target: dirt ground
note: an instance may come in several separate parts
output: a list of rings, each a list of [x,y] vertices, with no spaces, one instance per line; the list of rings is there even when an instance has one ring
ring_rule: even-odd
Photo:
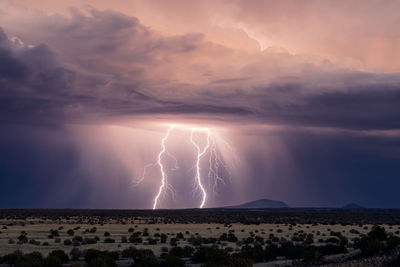
[[[295,233],[311,233],[314,237],[314,245],[320,245],[319,239],[325,240],[331,237],[330,231],[339,232],[349,239],[349,246],[351,247],[353,239],[369,232],[372,226],[371,224],[359,225],[346,225],[298,224],[294,225],[284,224],[262,224],[256,225],[232,224],[228,225],[211,223],[179,224],[172,223],[168,224],[161,223],[153,224],[144,223],[140,220],[128,220],[122,223],[110,220],[109,222],[98,224],[81,223],[77,220],[29,220],[9,220],[5,219],[0,221],[0,256],[19,250],[25,253],[36,251],[40,252],[45,255],[54,250],[61,249],[69,253],[73,247],[72,245],[64,245],[64,240],[68,239],[72,240],[73,236],[69,236],[66,232],[70,229],[80,228],[74,231],[74,236],[77,236],[93,238],[97,236],[100,240],[95,244],[82,244],[77,247],[82,250],[90,248],[113,251],[114,250],[122,250],[134,244],[128,243],[122,243],[121,239],[124,235],[127,239],[131,234],[128,230],[132,227],[135,232],[142,231],[147,227],[150,237],[154,238],[154,234],[159,233],[165,233],[168,237],[167,241],[164,245],[159,242],[155,245],[151,245],[146,241],[146,237],[143,237],[143,243],[135,246],[138,248],[151,248],[158,256],[161,252],[162,247],[171,248],[169,241],[179,233],[182,233],[186,239],[192,236],[211,237],[218,238],[224,233],[228,233],[229,230],[233,231],[236,236],[240,240],[248,237],[252,234],[268,239],[269,235],[272,234],[276,237],[291,240]],[[29,241],[31,239],[41,243],[32,244],[28,243],[18,244],[18,238],[24,230]],[[399,236],[400,225],[383,225],[387,232]],[[58,230],[60,236],[49,238],[50,233],[50,229]],[[222,242],[221,247],[229,246],[236,250],[236,243]],[[179,240],[177,245],[182,246],[189,245],[188,240]],[[114,239],[116,243],[103,243],[106,238]],[[91,230],[94,226],[97,229],[95,233],[85,233],[86,229]],[[110,236],[105,237],[104,232],[109,232]],[[58,237],[60,242],[56,243]]]

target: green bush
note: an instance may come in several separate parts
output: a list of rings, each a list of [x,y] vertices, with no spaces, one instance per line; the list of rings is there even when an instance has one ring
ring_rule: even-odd
[[[259,245],[255,245],[254,247],[247,245],[246,245],[241,248],[241,252],[239,253],[240,257],[244,258],[251,259],[255,262],[263,262],[265,254],[263,248]]]
[[[356,247],[360,249],[362,253],[363,256],[372,256],[378,253],[384,249],[384,244],[378,240],[370,237],[368,236],[369,237],[364,237],[359,240],[356,245]]]
[[[400,245],[400,238],[396,236],[390,236],[387,240],[387,249],[392,249]]]
[[[184,256],[184,249],[181,247],[178,246],[176,247],[171,248],[170,252],[168,253],[171,255],[181,258]]]
[[[226,251],[215,246],[211,246],[213,247],[199,247],[192,257],[192,261],[195,263],[206,263],[207,266],[210,266],[210,264],[217,264],[214,266],[223,266],[227,264],[228,263],[228,259],[231,257]]]
[[[168,254],[164,254],[166,255],[163,255],[162,260],[160,264],[161,267],[183,267],[185,266],[185,262],[180,258],[176,256]]]
[[[69,256],[62,250],[55,250],[51,252],[50,251],[49,257],[56,257],[60,259],[62,263],[67,263],[69,260]]]
[[[71,229],[70,228],[67,232],[67,233],[69,236],[73,236],[74,235],[74,231]]]
[[[159,260],[157,258],[154,254],[152,250],[148,249],[139,249],[141,250],[136,250],[133,256],[134,263],[133,267],[158,267],[160,264]]]
[[[385,241],[387,238],[387,234],[385,228],[380,226],[374,225],[371,230],[368,234],[368,237],[375,239],[379,241]]]
[[[61,259],[55,256],[49,256],[43,260],[41,267],[62,267],[63,262],[62,261]]]
[[[89,267],[106,266],[116,266],[116,262],[115,261],[119,259],[119,253],[117,252],[100,251],[95,249],[88,249],[85,254],[85,260],[88,264]]]

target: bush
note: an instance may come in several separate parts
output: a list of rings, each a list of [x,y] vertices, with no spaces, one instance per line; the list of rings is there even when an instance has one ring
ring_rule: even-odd
[[[213,247],[199,247],[192,257],[192,261],[195,263],[206,263],[206,266],[212,264],[214,264],[214,266],[223,266],[228,264],[228,261],[231,257],[226,251],[215,246],[211,246]]]
[[[174,267],[183,267],[185,266],[185,262],[183,260],[176,256],[169,254],[164,254],[162,258],[162,260],[160,266],[165,267],[169,267],[173,266]]]
[[[330,243],[339,244],[340,240],[339,239],[334,237],[331,237],[325,240],[327,241],[325,242]]]
[[[13,266],[18,267],[23,266],[23,267],[27,266],[32,267],[41,267],[43,263],[43,259],[42,255],[38,252],[34,252],[27,254],[24,255],[21,251],[15,251],[14,253],[8,254],[3,257],[0,262],[6,263]]]
[[[190,246],[185,246],[183,249],[184,255],[182,256],[187,257],[192,257],[194,250],[194,248]]]
[[[67,232],[67,233],[69,236],[73,236],[74,235],[74,231],[71,229],[70,228]]]
[[[129,257],[133,258],[134,262],[134,263],[133,267],[158,267],[160,263],[156,256],[154,254],[152,250],[148,249],[141,249],[129,248],[129,250],[123,250],[125,251],[125,255],[129,255]],[[123,254],[124,256],[124,251]]]
[[[27,243],[28,241],[28,237],[27,239],[26,235],[22,234],[16,239],[18,239],[20,243]]]
[[[160,237],[161,240],[159,241],[162,243],[166,243],[167,237],[167,235],[163,233],[162,233]]]
[[[387,240],[387,249],[392,249],[400,245],[400,238],[396,236],[390,236]]]
[[[170,245],[173,246],[177,246],[177,241],[179,241],[175,238],[171,238],[170,241]]]
[[[115,243],[115,240],[111,238],[106,238],[104,241],[104,243]]]
[[[65,239],[64,241],[64,245],[68,246],[72,245],[72,241],[69,239]]]
[[[318,247],[318,250],[323,256],[328,255],[344,253],[348,253],[348,252],[347,248],[343,246],[339,246],[330,244],[326,244],[328,245]]]
[[[380,226],[374,225],[371,230],[368,234],[368,237],[375,239],[379,241],[385,241],[387,238],[387,234],[385,228]]]
[[[249,259],[233,257],[231,257],[228,259],[228,263],[227,266],[236,267],[249,267],[253,266],[253,261]]]
[[[275,258],[279,256],[279,250],[277,245],[273,244],[272,245],[266,246],[264,252],[264,259],[267,261],[271,261],[277,259]]]
[[[182,247],[176,246],[178,247],[174,247],[170,250],[169,254],[177,257],[182,258],[184,255],[184,249]]]
[[[254,247],[248,245],[244,245],[239,253],[240,257],[254,260],[256,262],[263,262],[264,260],[264,252],[263,248],[259,245],[254,246]]]
[[[51,252],[50,251],[49,257],[56,257],[60,259],[62,263],[67,263],[69,260],[69,256],[62,250],[55,250]]]
[[[95,238],[85,238],[83,242],[83,243],[90,244],[96,244],[97,243],[97,239]]]
[[[43,260],[41,267],[62,267],[63,262],[62,261],[61,259],[55,256],[48,256],[47,258]],[[28,266],[30,266],[29,264]]]
[[[77,248],[73,248],[70,252],[69,254],[70,254],[72,260],[75,261],[79,260],[79,259],[82,255],[82,251]]]
[[[144,242],[143,241],[141,237],[139,237],[139,232],[135,232],[137,233],[133,233],[129,238],[129,242],[132,243],[136,244]]]
[[[50,233],[54,238],[54,236],[58,237],[59,235],[59,234],[58,230],[54,230],[52,229],[51,228]]]
[[[104,232],[104,236],[106,237],[110,236],[110,233],[108,232]]]
[[[361,251],[363,256],[372,256],[378,253],[384,249],[384,244],[378,240],[370,237],[368,236],[369,237],[364,237],[359,240],[356,245],[356,248],[359,248]]]
[[[117,252],[100,251],[95,249],[88,249],[85,254],[85,260],[88,264],[89,267],[97,267],[108,266],[112,267],[113,266],[117,266],[115,261],[119,259],[119,253]]]

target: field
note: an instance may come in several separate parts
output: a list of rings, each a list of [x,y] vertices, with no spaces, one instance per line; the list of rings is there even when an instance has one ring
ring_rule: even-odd
[[[349,261],[360,262],[369,257],[363,257],[357,243],[379,225],[386,235],[382,243],[386,245],[400,235],[400,214],[395,211],[354,211],[289,209],[291,210],[259,210],[255,211],[239,210],[199,210],[157,211],[59,210],[2,210],[0,214],[0,257],[18,251],[25,254],[37,251],[46,257],[53,250],[63,250],[68,255],[73,248],[79,255],[75,261],[84,265],[84,252],[89,249],[104,251],[123,251],[133,246],[138,250],[150,248],[158,259],[175,247],[191,247],[194,252],[200,248],[214,246],[225,251],[230,255],[245,256],[244,249],[261,247],[263,255],[260,259],[256,257],[251,259],[257,266],[302,264],[304,265],[337,264]],[[289,242],[298,248],[333,248],[333,252],[306,263],[301,258],[278,254],[268,260],[265,255],[268,248],[283,247]],[[381,254],[391,261],[395,261],[398,243],[393,246],[368,256],[377,258]],[[129,266],[133,263],[123,256],[116,262],[121,266]],[[186,265],[193,264],[189,255],[181,256]],[[387,257],[389,251],[393,257]],[[339,248],[346,250],[341,252]],[[250,254],[255,255],[253,250]]]

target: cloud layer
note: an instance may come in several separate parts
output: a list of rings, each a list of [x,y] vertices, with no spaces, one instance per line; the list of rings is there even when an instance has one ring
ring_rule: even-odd
[[[292,2],[254,1],[251,5],[242,1],[199,1],[190,6],[180,1],[170,1],[167,7],[163,1],[146,2],[134,1],[128,6],[118,0],[112,8],[104,2],[87,2],[92,7],[65,9],[72,4],[65,0],[57,4],[38,1],[37,9],[29,9],[30,3],[6,1],[0,5],[0,124],[5,133],[2,140],[12,135],[25,139],[21,133],[43,127],[43,135],[56,136],[69,125],[110,124],[161,119],[174,121],[199,120],[212,125],[225,125],[238,135],[258,136],[253,145],[270,136],[269,127],[277,127],[281,133],[279,139],[289,151],[293,149],[290,145],[309,144],[302,153],[305,158],[304,173],[309,173],[313,186],[317,187],[316,175],[311,170],[315,167],[307,161],[318,154],[308,136],[319,136],[319,143],[331,147],[340,140],[351,143],[348,153],[358,151],[367,144],[365,136],[371,136],[375,153],[360,153],[362,166],[372,158],[373,164],[380,165],[377,155],[386,154],[392,160],[383,164],[390,182],[398,171],[395,163],[399,158],[397,140],[400,127],[400,54],[398,48],[400,37],[395,26],[400,19],[398,2],[353,2],[328,4],[320,1]],[[70,150],[57,137],[51,153],[72,157],[68,169],[83,175],[72,162],[79,161],[79,152]],[[248,169],[254,170],[251,179],[263,181],[267,188],[264,174],[303,177],[300,173],[285,174],[277,167],[270,166],[276,171],[262,169],[259,164]],[[340,163],[330,165],[325,162],[340,162],[340,154],[348,152],[337,150],[321,164],[335,168]],[[356,172],[350,166],[345,166],[343,172],[333,176],[365,175],[364,171]],[[27,138],[35,154],[40,152],[36,145],[45,142],[42,138]],[[8,181],[20,174],[8,169],[14,161],[8,160],[1,173],[10,173]],[[7,147],[2,153],[18,154],[19,146],[14,149]],[[76,140],[69,133],[64,137],[75,148]],[[255,156],[250,144],[245,152],[251,158]],[[301,156],[291,166],[296,169]],[[121,172],[124,183],[129,179]],[[225,202],[234,201],[227,196]],[[258,151],[265,158],[265,151]],[[282,195],[292,195],[286,191]]]

